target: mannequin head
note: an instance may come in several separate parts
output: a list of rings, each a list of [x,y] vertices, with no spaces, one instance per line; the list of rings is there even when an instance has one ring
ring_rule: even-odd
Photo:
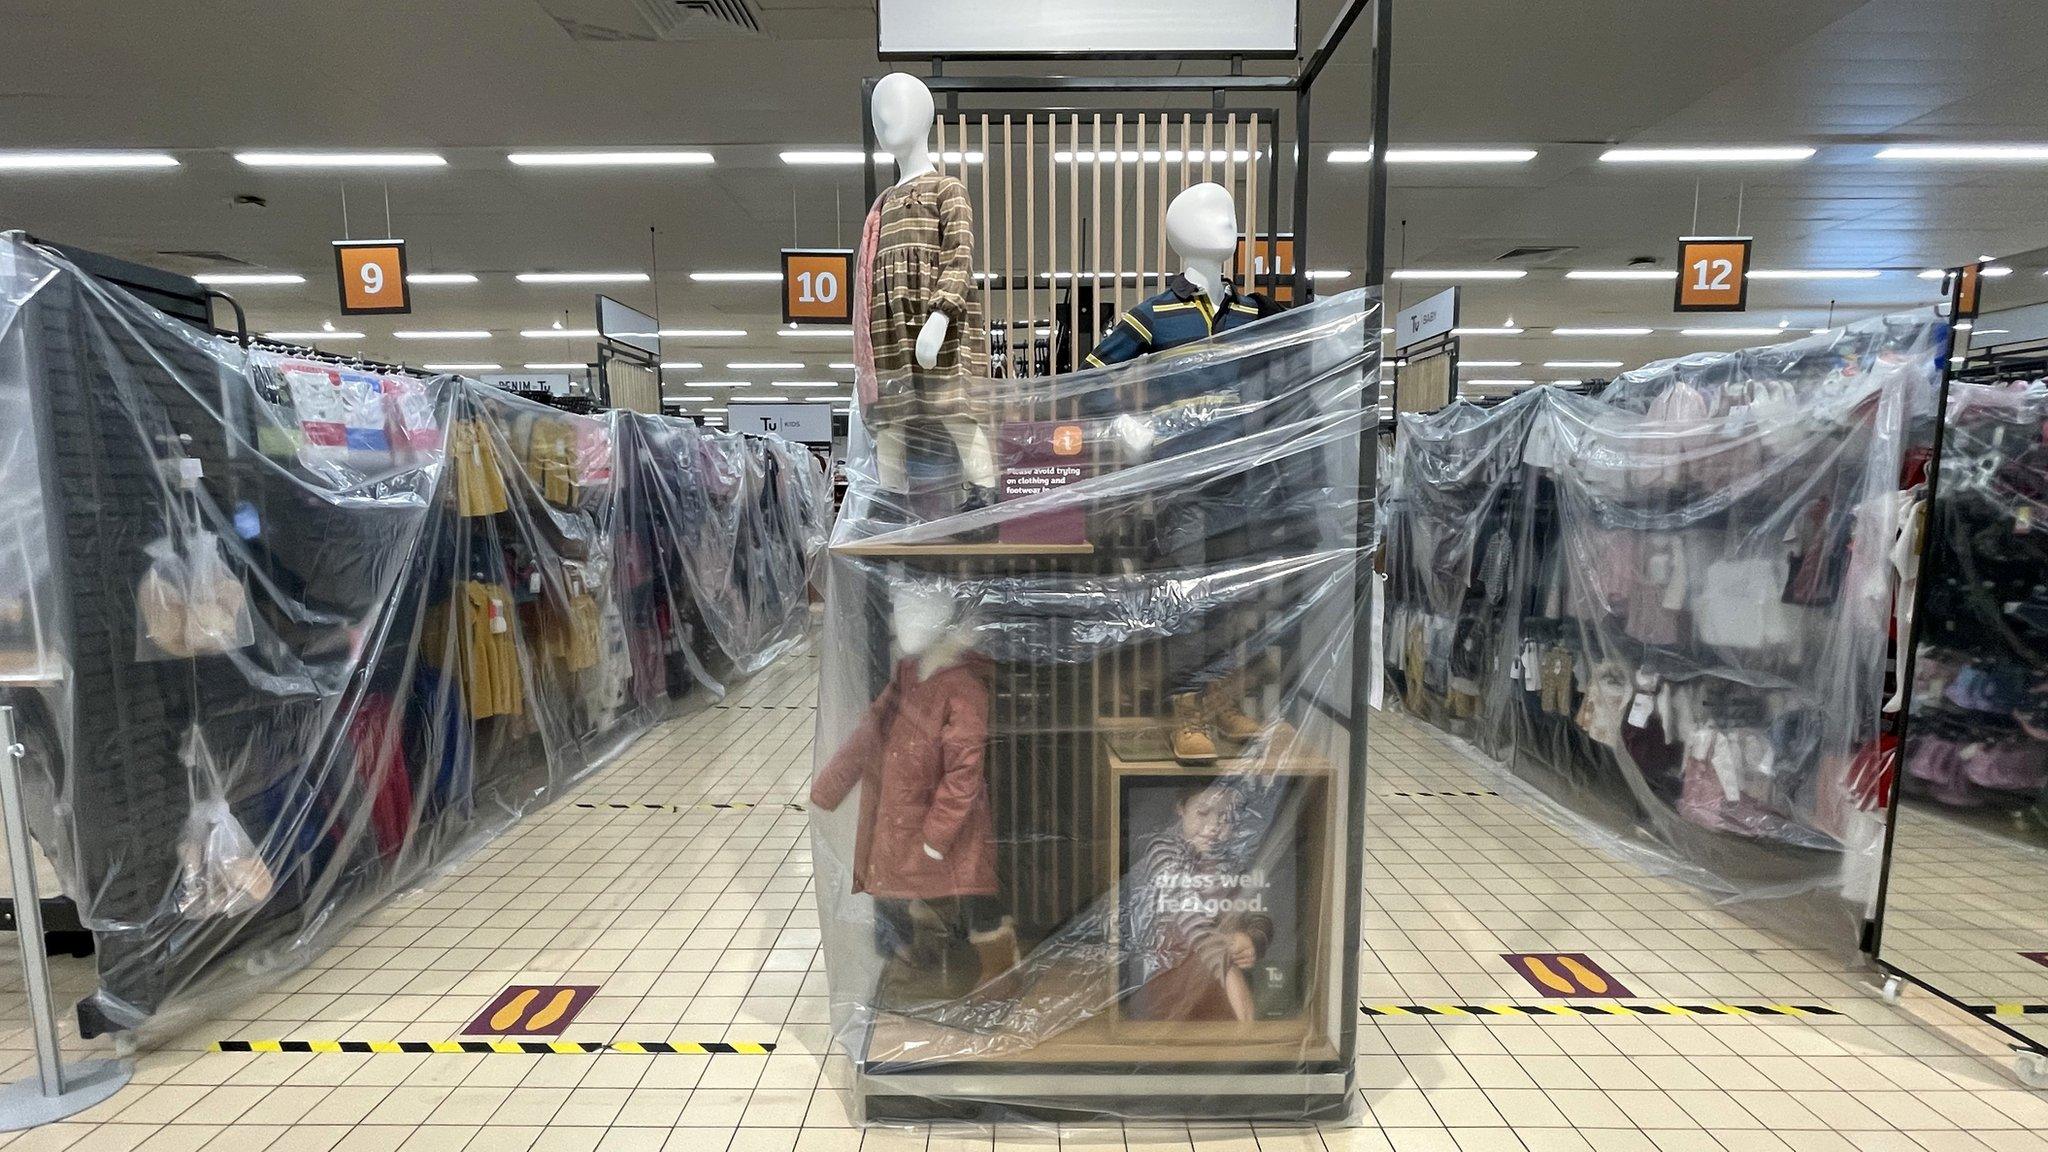
[[[1185,189],[1170,204],[1166,214],[1165,227],[1168,244],[1187,265],[1219,270],[1236,248],[1239,230],[1237,211],[1229,191],[1216,183],[1200,183]]]
[[[928,87],[919,78],[895,71],[876,83],[871,102],[873,128],[882,147],[897,159],[900,174],[906,176],[930,167],[929,139],[936,113],[935,101]]]
[[[950,594],[944,588],[913,585],[904,585],[892,591],[892,612],[896,639],[901,652],[907,656],[919,656],[929,651],[942,639],[955,631],[955,604]]]

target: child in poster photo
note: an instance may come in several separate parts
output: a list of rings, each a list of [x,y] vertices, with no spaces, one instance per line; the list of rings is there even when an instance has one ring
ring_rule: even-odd
[[[1263,830],[1238,787],[1231,781],[1192,781],[1180,786],[1170,821],[1145,839],[1126,879],[1122,937],[1128,993],[1127,1015],[1132,1019],[1169,1021],[1188,1020],[1253,1021],[1256,1011],[1248,971],[1261,959],[1272,939],[1275,924],[1268,910],[1270,880],[1252,861]]]

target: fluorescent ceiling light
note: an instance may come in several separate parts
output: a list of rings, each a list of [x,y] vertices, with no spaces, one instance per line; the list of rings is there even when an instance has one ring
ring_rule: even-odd
[[[1655,329],[1647,327],[1559,327],[1551,329],[1551,335],[1564,336],[1613,337],[1650,335]]]
[[[732,402],[747,403],[781,403],[787,401],[784,396],[770,394],[762,395],[738,396],[731,398]]]
[[[1618,368],[1624,366],[1622,361],[1586,361],[1558,360],[1544,362],[1542,366],[1546,368],[1557,369],[1597,369]]]
[[[354,331],[340,331],[318,330],[316,331],[271,331],[263,334],[266,338],[284,341],[302,341],[355,340],[365,338],[365,333]]]
[[[2048,162],[2048,144],[2004,144],[2000,145],[1897,145],[1884,148],[1875,154],[1875,158],[1886,160]]]
[[[1509,326],[1497,327],[1461,327],[1452,329],[1452,334],[1461,336],[1476,335],[1519,335],[1525,330],[1521,327]]]
[[[668,329],[660,329],[660,335],[665,338],[693,339],[734,338],[744,337],[748,335],[747,329],[696,329],[680,328]]]
[[[724,389],[748,387],[752,385],[744,381],[684,381],[684,387],[702,389]]]
[[[854,362],[831,362],[827,364],[828,369],[842,371],[855,371],[857,366]]]
[[[1512,280],[1526,277],[1528,271],[1520,269],[1403,269],[1391,272],[1391,278],[1401,280]]]
[[[700,166],[713,164],[715,160],[710,152],[698,150],[658,150],[578,151],[515,152],[507,154],[507,160],[515,165],[535,167],[652,166]]]
[[[1690,337],[1739,337],[1743,338],[1779,336],[1788,334],[1785,328],[1748,327],[1724,327],[1722,328],[1686,328],[1681,330],[1682,335]]]
[[[1462,368],[1511,368],[1523,366],[1521,361],[1514,361],[1461,360],[1458,365]]]
[[[1567,272],[1566,279],[1571,280],[1606,281],[1657,281],[1675,279],[1677,275],[1676,270],[1629,268],[1625,269],[1574,269]]]
[[[1807,159],[1815,154],[1815,148],[1800,146],[1733,147],[1707,146],[1703,147],[1626,147],[1610,149],[1602,154],[1601,161],[1612,163],[1722,163],[1795,162]]]
[[[399,330],[391,333],[394,338],[404,340],[479,340],[492,338],[493,333],[486,330]]]
[[[783,278],[782,273],[778,271],[706,271],[689,273],[689,277],[692,281],[703,282],[780,282]]]
[[[588,364],[581,362],[542,362],[540,363],[526,363],[521,366],[526,370],[545,371],[571,371],[587,369]]]
[[[1578,386],[1584,383],[1582,379],[1553,379],[1549,383],[1554,386]]]
[[[543,328],[521,330],[520,335],[525,338],[540,339],[556,338],[569,339],[586,339],[598,337],[598,332],[594,329]]]
[[[846,387],[845,381],[790,381],[778,380],[771,382],[771,386],[778,388],[810,389],[829,388],[837,389]]]
[[[445,167],[447,160],[436,152],[328,152],[306,151],[242,151],[234,154],[234,159],[246,166],[270,168],[410,168]]]
[[[1344,280],[1350,278],[1353,274],[1350,270],[1342,269],[1316,269],[1308,273],[1310,281],[1331,280]]]
[[[428,363],[420,366],[427,371],[445,372],[496,371],[501,369],[502,365],[495,363]]]
[[[0,172],[50,172],[96,170],[153,169],[178,167],[181,163],[169,153],[154,151],[102,150],[0,150]]]
[[[409,273],[406,278],[408,283],[418,285],[437,285],[474,284],[478,282],[478,276],[470,273]]]
[[[833,415],[850,415],[851,411],[850,408],[833,408]]]
[[[858,150],[792,150],[780,152],[780,158],[785,164],[801,166],[813,166],[836,165],[857,166],[867,160],[867,155]]]
[[[1536,150],[1516,148],[1397,148],[1388,149],[1387,160],[1390,164],[1412,163],[1417,164],[1499,164],[1522,163],[1533,160],[1537,154]],[[1361,161],[1337,161],[1337,157],[1345,152],[1332,151],[1331,162],[1365,162]],[[1370,160],[1370,151],[1363,151],[1364,160]]]
[[[1465,379],[1460,384],[1467,385],[1514,386],[1521,387],[1531,386],[1536,382],[1531,379]]]
[[[742,371],[753,370],[801,370],[805,365],[800,362],[728,362],[725,366],[729,369]]]
[[[519,282],[537,284],[623,283],[648,282],[649,274],[642,272],[531,272],[518,274],[516,278]]]
[[[689,361],[676,361],[674,362],[662,362],[660,366],[662,369],[683,370],[700,370],[703,366],[701,362]]]
[[[305,283],[305,277],[292,273],[203,273],[192,277],[196,282],[206,285],[235,285],[240,286],[263,285],[289,285]]]
[[[818,328],[794,328],[778,329],[777,335],[788,337],[836,337],[851,338],[852,332],[851,327],[820,327]]]
[[[1863,280],[1878,278],[1882,273],[1878,270],[1836,269],[1756,269],[1748,272],[1748,278],[1755,280]]]

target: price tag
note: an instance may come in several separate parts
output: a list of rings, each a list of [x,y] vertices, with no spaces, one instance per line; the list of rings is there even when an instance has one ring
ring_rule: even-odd
[[[341,310],[344,315],[390,315],[410,313],[409,289],[406,277],[405,241],[393,239],[361,241],[346,240],[334,242]]]
[[[1745,237],[1686,237],[1679,240],[1678,267],[1674,311],[1681,313],[1696,312],[1741,312],[1746,310],[1748,273],[1753,241]]]
[[[854,273],[854,252],[846,249],[784,249],[781,253],[783,282],[783,321],[788,324],[822,324],[843,325],[851,322]]]

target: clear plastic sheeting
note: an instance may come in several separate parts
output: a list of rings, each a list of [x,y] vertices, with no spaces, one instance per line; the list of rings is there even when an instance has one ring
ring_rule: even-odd
[[[9,510],[0,557],[0,687],[23,721],[32,827],[97,942],[98,989],[78,1007],[84,1031],[166,1032],[310,959],[372,907],[559,796],[653,724],[704,703],[809,637],[809,589],[831,514],[826,476],[807,450],[778,440],[709,433],[685,422],[620,412],[575,416],[454,376],[432,378],[243,348],[169,318],[12,235],[0,244],[0,492]]]
[[[1932,403],[1946,332],[1932,312],[1877,320],[1777,348],[1667,361],[1624,376],[1599,400],[1539,387],[1486,411],[1465,404],[1401,420],[1381,514],[1389,585],[1384,664],[1392,689],[1410,712],[1474,744],[1640,860],[1735,900],[1768,901],[1816,939],[1851,954],[1881,866],[1883,782],[1878,753],[1902,528],[1912,521],[1913,493],[1900,491],[1911,425]]]
[[[1370,474],[1359,467],[1375,436],[1380,313],[1376,297],[1358,291],[1123,365],[1054,378],[896,380],[924,398],[915,415],[860,421],[830,557],[811,837],[835,1045],[854,1061],[862,1119],[1043,1117],[1307,1120],[1348,1114],[1354,1048],[1363,765],[1351,738],[1354,657],[1366,662],[1359,576],[1369,569]]]

